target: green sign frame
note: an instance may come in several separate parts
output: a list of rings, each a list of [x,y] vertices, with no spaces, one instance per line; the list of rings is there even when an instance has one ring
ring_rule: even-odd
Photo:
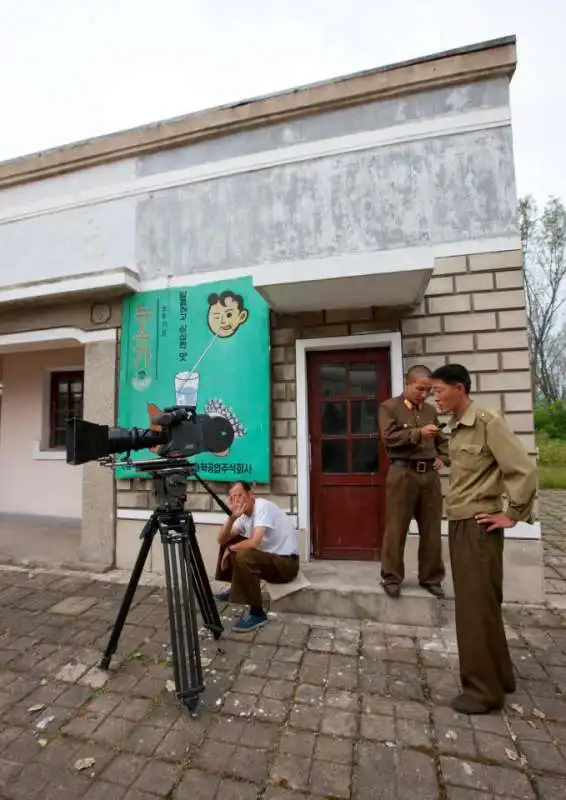
[[[198,414],[221,415],[230,421],[235,435],[230,449],[222,454],[203,453],[193,458],[203,479],[225,482],[241,479],[251,482],[268,483],[270,479],[271,449],[271,396],[269,306],[254,287],[250,276],[217,282],[136,293],[123,300],[118,406],[118,426],[151,428],[151,417],[166,407],[177,405],[196,405]],[[116,478],[141,477],[132,467],[124,466],[116,471]],[[131,454],[136,460],[146,460],[157,456],[150,449]]]

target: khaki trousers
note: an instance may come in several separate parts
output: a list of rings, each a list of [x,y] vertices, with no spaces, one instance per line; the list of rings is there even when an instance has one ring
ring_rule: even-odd
[[[405,543],[411,520],[414,516],[417,522],[419,533],[418,568],[419,583],[426,585],[440,584],[444,580],[445,572],[442,556],[441,525],[442,513],[442,497],[440,479],[437,469],[421,473],[411,468],[391,464],[386,481],[386,526],[382,548],[381,575],[384,583],[400,584],[405,577],[404,562]]]
[[[220,547],[215,576],[216,581],[231,582],[230,602],[237,605],[262,606],[261,587],[261,580],[276,584],[282,584],[289,583],[297,577],[300,565],[298,557],[283,556],[269,553],[256,549],[248,549],[230,554],[230,560],[228,566],[222,571],[221,566],[222,558],[227,546],[243,541],[244,537],[236,537],[227,544]]]
[[[465,694],[472,696],[489,708],[495,709],[503,707],[505,693],[513,689],[515,680],[503,623],[501,607],[503,596],[503,565],[504,531],[498,530],[488,533],[472,519],[449,521],[449,545],[455,595],[456,627],[462,688]]]

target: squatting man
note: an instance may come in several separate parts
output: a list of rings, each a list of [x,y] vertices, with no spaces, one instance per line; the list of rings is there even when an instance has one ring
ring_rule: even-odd
[[[233,627],[233,631],[244,633],[264,626],[268,619],[262,604],[261,581],[279,584],[289,583],[295,579],[299,571],[298,538],[292,522],[284,511],[271,501],[255,497],[250,484],[244,481],[238,481],[229,488],[228,504],[232,513],[221,528],[218,538],[220,548],[215,579],[232,584],[229,589],[214,596],[219,601],[250,607]]]

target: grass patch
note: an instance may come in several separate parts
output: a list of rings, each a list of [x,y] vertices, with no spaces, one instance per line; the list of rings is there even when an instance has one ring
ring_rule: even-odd
[[[566,441],[558,439],[552,439],[541,433],[537,437],[537,445],[539,449],[539,459],[538,463],[540,488],[544,489],[566,489]]]

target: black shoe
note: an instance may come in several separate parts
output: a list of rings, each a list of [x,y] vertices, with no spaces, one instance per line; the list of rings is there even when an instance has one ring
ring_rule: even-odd
[[[473,697],[464,693],[462,693],[452,700],[450,703],[451,708],[460,714],[473,715],[481,715],[490,713],[493,710]]]
[[[516,682],[513,678],[512,682],[504,686],[504,690],[506,694],[513,694],[515,693],[517,688]]]
[[[440,584],[424,584],[420,583],[421,587],[440,600],[445,598],[445,592]]]
[[[390,598],[394,599],[398,599],[400,596],[400,588],[399,584],[393,583],[384,583],[383,588],[385,592]]]

